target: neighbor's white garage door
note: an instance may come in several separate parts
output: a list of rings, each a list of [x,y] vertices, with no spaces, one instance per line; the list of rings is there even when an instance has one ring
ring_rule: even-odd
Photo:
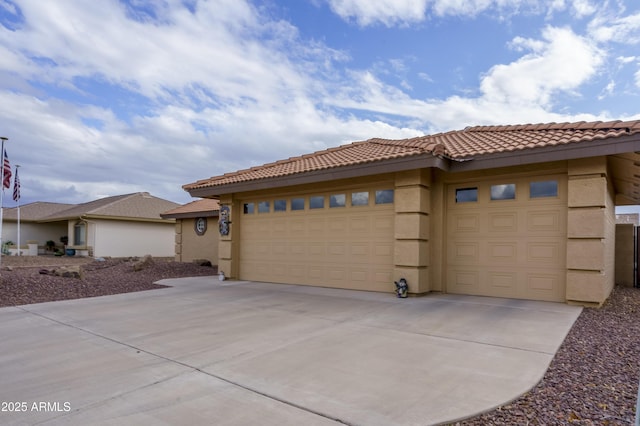
[[[567,214],[566,177],[559,176],[522,178],[487,182],[471,182],[447,186],[447,250],[446,289],[452,293],[552,301],[565,301],[566,263],[566,220]]]
[[[394,216],[393,204],[376,205],[373,201],[367,206],[351,206],[348,202],[344,207],[330,208],[327,194],[325,207],[320,209],[309,209],[309,198],[305,199],[305,210],[291,211],[290,200],[286,200],[287,204],[286,211],[274,211],[276,200],[268,200],[269,212],[257,212],[241,215],[240,248],[240,279],[267,282],[312,285],[316,286],[378,291],[393,291],[392,272],[393,268]]]

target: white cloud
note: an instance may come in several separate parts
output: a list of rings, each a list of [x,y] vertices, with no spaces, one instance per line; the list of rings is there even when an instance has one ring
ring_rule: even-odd
[[[330,7],[334,12],[345,20],[355,20],[359,25],[364,26],[380,23],[390,27],[395,25],[419,22],[424,20],[427,3],[427,0],[378,0],[374,1],[368,0],[328,0]]]
[[[452,96],[443,100],[421,100],[413,99],[397,88],[385,84],[370,72],[354,72],[350,77],[351,84],[345,85],[340,93],[326,102],[340,107],[406,117],[412,117],[417,128],[440,131],[478,123],[519,123],[533,121],[557,121],[561,115],[552,112],[554,99],[560,94],[574,94],[580,86],[590,81],[598,72],[603,62],[604,53],[589,40],[576,34],[568,28],[547,27],[543,30],[541,39],[515,38],[511,44],[514,49],[526,53],[512,63],[495,65],[481,78],[479,98]],[[577,120],[597,118],[593,115],[584,114],[574,116]],[[567,115],[560,120],[565,121],[571,116]]]
[[[585,17],[593,14],[597,11],[597,7],[592,4],[590,0],[573,0],[572,4],[573,10],[575,15],[579,18]]]
[[[9,155],[22,155],[24,178],[57,201],[83,202],[104,194],[112,195],[155,188],[154,195],[177,201],[189,200],[180,185],[202,178],[369,137],[402,138],[478,124],[597,119],[597,114],[564,115],[553,111],[558,94],[571,94],[590,81],[601,67],[604,51],[568,28],[547,27],[539,38],[515,37],[509,45],[520,58],[489,68],[468,96],[460,91],[443,99],[420,99],[410,96],[414,61],[383,58],[369,69],[341,69],[347,54],[316,41],[301,40],[297,29],[285,21],[270,20],[246,1],[226,0],[192,2],[193,10],[174,0],[148,3],[156,8],[150,12],[128,8],[116,1],[87,2],[23,0],[20,6],[24,19],[13,32],[0,26],[0,115],[4,120],[3,131],[11,135]],[[429,13],[474,15],[486,9],[540,8],[538,0],[437,0],[405,1],[330,0],[333,12],[360,25],[403,25],[423,21]],[[610,20],[605,27],[613,30],[606,40],[635,33],[633,19]],[[433,83],[433,77],[423,72],[418,78]],[[90,81],[98,81],[102,87],[93,92]],[[61,100],[70,92],[79,102]],[[556,0],[557,6],[568,10],[569,4]],[[581,4],[586,12],[588,2],[578,0],[572,4]],[[640,71],[634,76],[640,88]],[[631,55],[619,60],[629,64]],[[46,86],[56,87],[48,94]]]
[[[640,43],[640,12],[632,15],[626,16],[619,18],[610,18],[605,15],[599,16],[590,23],[589,30],[591,37],[601,43],[615,42],[627,44],[636,44]]]
[[[510,104],[534,103],[549,108],[552,95],[558,92],[569,92],[583,84],[595,75],[603,61],[604,52],[587,39],[577,35],[567,28],[548,27],[542,32],[543,40],[529,40],[521,39],[515,40],[515,44],[532,49],[531,53],[508,65],[495,65],[482,80],[481,87],[485,97]]]

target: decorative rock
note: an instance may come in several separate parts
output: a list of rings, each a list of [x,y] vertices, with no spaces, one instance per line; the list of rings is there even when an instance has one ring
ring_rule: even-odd
[[[203,266],[212,267],[212,262],[206,259],[194,259],[193,262],[194,263],[200,266]]]
[[[72,266],[62,267],[53,271],[53,275],[68,278],[74,278],[81,279],[83,274],[82,275],[82,270],[80,265],[74,265]]]
[[[136,261],[133,265],[133,270],[135,271],[139,271],[144,269],[148,267],[154,263],[154,262],[151,255],[145,255],[142,260]]]

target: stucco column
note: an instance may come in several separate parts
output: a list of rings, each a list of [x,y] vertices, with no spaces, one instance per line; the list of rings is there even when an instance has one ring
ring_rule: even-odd
[[[410,293],[418,294],[430,291],[428,267],[429,263],[429,221],[431,176],[429,168],[397,173],[395,184],[395,234],[394,257],[394,281],[404,277],[408,283]]]
[[[231,195],[220,197],[220,207],[228,206],[230,210],[230,220],[231,222],[228,235],[220,235],[218,247],[218,271],[223,272],[228,279],[238,279],[239,264],[238,253],[237,249],[240,230],[240,206],[238,201],[233,199]],[[214,232],[220,232],[216,228]],[[217,222],[214,226],[218,227]]]
[[[177,219],[175,226],[175,261],[180,262],[182,261],[182,240],[183,236],[182,232],[183,224],[184,220]]]
[[[605,301],[613,287],[614,281],[615,225],[615,209],[609,188],[606,156],[569,161],[568,170],[567,274],[566,295],[567,301],[585,304],[600,304]]]

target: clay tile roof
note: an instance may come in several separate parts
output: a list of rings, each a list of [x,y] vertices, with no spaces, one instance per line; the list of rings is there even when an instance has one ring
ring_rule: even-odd
[[[160,214],[162,218],[188,218],[208,216],[215,216],[219,211],[219,201],[214,199],[199,199]]]
[[[620,121],[599,122],[545,123],[514,125],[468,127],[461,130],[400,140],[389,140],[376,138],[353,143],[234,172],[184,185],[185,190],[219,186],[297,174],[412,156],[429,155],[444,157],[454,160],[467,160],[485,155],[564,145],[575,143],[585,143],[595,140],[615,138],[640,132],[640,120],[624,122]]]

